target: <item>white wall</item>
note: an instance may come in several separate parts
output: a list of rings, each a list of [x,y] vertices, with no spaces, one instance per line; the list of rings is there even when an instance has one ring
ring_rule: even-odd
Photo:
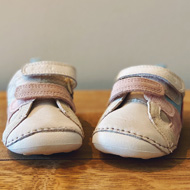
[[[13,73],[18,69],[32,57],[40,57],[45,60],[49,60],[64,61],[72,64],[77,68],[78,74],[78,88],[82,89],[86,88],[95,89],[111,88],[114,79],[119,70],[128,66],[142,64],[154,64],[163,63],[167,64],[169,68],[181,76],[185,81],[187,87],[190,88],[190,75],[189,77],[190,65],[190,0],[0,0],[0,90],[5,90],[8,82]]]

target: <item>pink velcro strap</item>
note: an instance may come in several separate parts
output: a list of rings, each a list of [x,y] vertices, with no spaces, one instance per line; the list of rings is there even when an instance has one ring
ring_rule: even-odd
[[[116,99],[126,94],[127,93],[135,91],[145,92],[146,94],[150,94],[158,96],[163,96],[165,93],[164,87],[159,83],[153,80],[148,79],[139,77],[134,77],[130,78],[126,78],[121,80],[119,80],[114,84],[111,95],[110,99],[110,103],[111,102]]]
[[[29,83],[17,87],[17,88],[15,92],[15,96],[17,100],[21,100],[38,99],[46,99],[48,98],[59,99],[66,103],[71,107],[74,112],[75,110],[75,106],[71,97],[71,96],[65,87],[56,84],[48,83]]]

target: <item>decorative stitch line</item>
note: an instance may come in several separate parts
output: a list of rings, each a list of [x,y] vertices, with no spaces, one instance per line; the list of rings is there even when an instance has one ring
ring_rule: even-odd
[[[15,137],[15,139],[10,140],[12,141],[7,142],[7,147],[8,147],[21,140],[32,135],[37,134],[35,133],[46,132],[74,132],[78,134],[83,138],[83,137],[78,131],[65,128],[54,129],[50,128],[39,128],[41,129],[36,129],[32,131],[27,132],[27,134],[21,134],[21,136],[19,137]]]
[[[132,133],[131,131],[127,131],[123,129],[122,130],[120,129],[110,128],[106,127],[108,128],[98,128],[94,131],[93,135],[98,132],[101,131],[108,131],[112,132],[110,131],[115,131],[115,132],[120,134],[124,133],[136,136],[142,138],[144,138],[151,141],[157,145],[164,148],[168,149],[170,152],[170,148],[173,148],[177,146],[178,145],[174,145],[171,147],[167,147],[163,145],[162,145],[154,140],[148,137],[141,135],[140,135],[136,133]],[[119,131],[121,132],[118,132]]]

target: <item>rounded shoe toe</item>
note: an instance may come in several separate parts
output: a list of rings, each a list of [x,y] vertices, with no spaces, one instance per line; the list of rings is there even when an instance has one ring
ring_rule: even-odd
[[[145,159],[163,156],[169,153],[167,146],[167,143],[163,137],[158,131],[155,127],[150,120],[148,115],[147,106],[143,104],[131,102],[116,110],[107,115],[98,125],[95,130],[93,137],[93,143],[96,148],[101,151],[107,153],[119,155],[123,157],[128,157],[141,158]]]
[[[70,152],[77,149],[82,145],[83,133],[82,129],[74,122],[68,117],[61,112],[55,105],[53,101],[40,101],[35,104],[34,105],[32,110],[26,119],[21,122],[10,134],[7,139],[7,147],[10,151],[21,154],[49,154],[65,152]]]
[[[93,143],[96,149],[97,149],[102,152],[112,154],[118,155],[124,157],[129,157],[147,159],[156,157],[160,157],[165,155],[165,153],[160,150],[156,147],[148,142],[147,142],[135,137],[117,133],[111,132],[98,132],[94,134],[93,139]]]
[[[73,151],[79,149],[82,144],[82,137],[78,134],[74,132],[39,132],[41,133],[36,133],[32,135],[19,140],[13,144],[9,146],[8,147],[9,150],[15,153],[27,155],[39,154],[48,155],[56,153],[64,152],[64,153]]]

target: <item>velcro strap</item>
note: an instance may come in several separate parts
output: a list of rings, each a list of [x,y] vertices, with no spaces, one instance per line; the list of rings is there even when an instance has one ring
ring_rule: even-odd
[[[184,82],[175,74],[167,69],[159,66],[149,65],[143,65],[139,66],[136,66],[127,68],[122,70],[119,74],[117,78],[119,80],[124,78],[140,76],[138,77],[145,77],[155,79],[160,79],[169,84],[173,87],[179,92],[183,94],[184,94],[185,90]]]
[[[120,80],[119,80],[114,84],[111,95],[110,100],[110,102],[114,101],[116,99],[121,97],[127,93],[134,91],[146,92],[144,93],[149,94],[150,94],[158,96],[164,96],[165,92],[164,87],[159,83],[155,81],[149,79],[137,77],[132,77],[134,78],[127,78]]]
[[[50,61],[41,61],[39,62],[29,63],[24,66],[21,71],[22,71],[22,74],[26,76],[36,76],[53,75],[58,75],[70,78],[72,80],[73,88],[77,87],[76,86],[76,72],[75,68],[69,65],[64,64],[62,63]]]
[[[70,106],[73,111],[75,111],[75,106],[69,92],[67,90],[64,86],[56,85],[58,84],[46,83],[29,83],[17,87],[15,92],[15,96],[17,100],[21,100],[36,99],[49,99],[47,98],[59,99],[66,103]]]

